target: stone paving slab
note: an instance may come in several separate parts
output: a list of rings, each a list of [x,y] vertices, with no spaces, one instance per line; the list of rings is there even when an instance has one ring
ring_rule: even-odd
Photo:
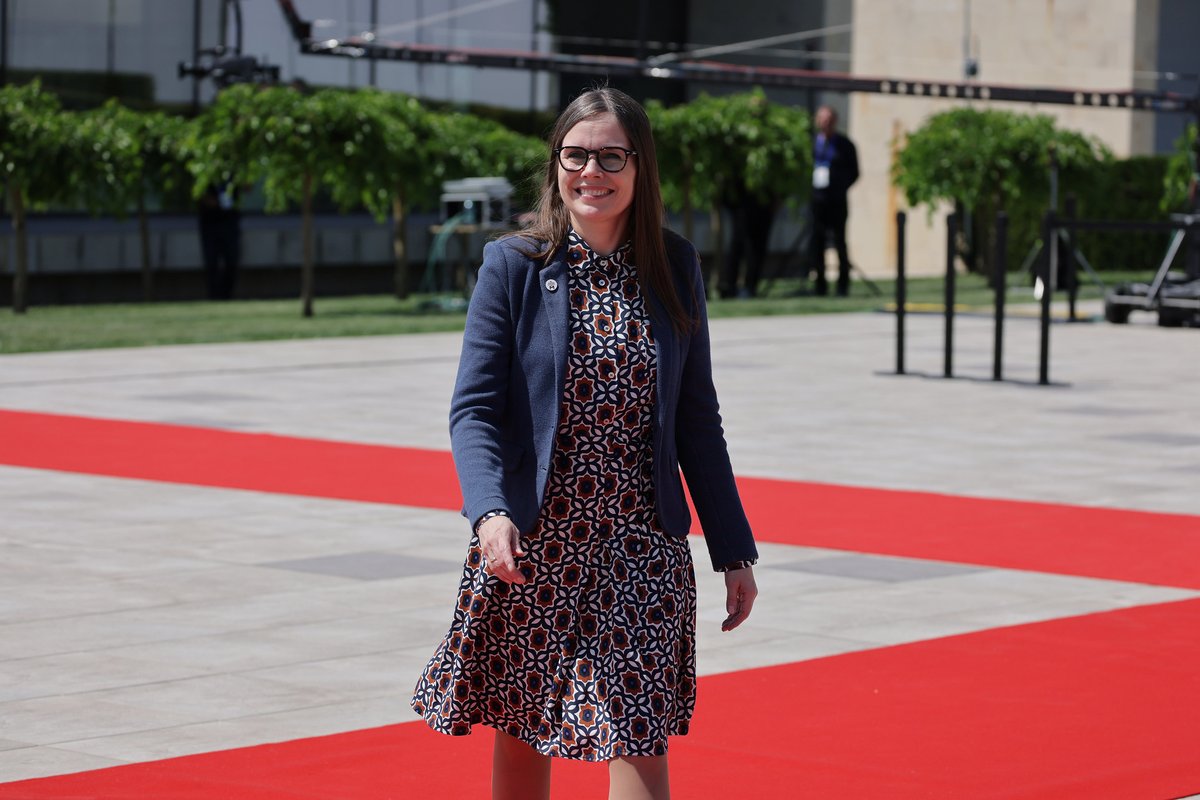
[[[465,522],[450,512],[0,467],[0,781],[410,721],[406,694],[447,625],[466,541]],[[1200,333],[1145,326],[1054,325],[1052,387],[888,375],[894,354],[893,321],[882,314],[714,321],[714,364],[736,468],[743,474],[850,484],[1200,514],[1198,420]],[[0,408],[178,423],[342,440],[446,449],[446,412],[458,350],[457,334],[176,347],[10,356],[0,359]],[[734,634],[721,634],[723,586],[695,541],[700,594],[699,666],[704,675],[1200,595],[1182,589],[764,543],[758,578],[763,595],[750,622]],[[961,370],[990,375],[991,321],[962,317],[956,330]],[[910,318],[910,368],[940,373],[941,319]],[[1036,374],[1036,323],[1013,320],[1008,335],[1010,370],[1027,381]]]

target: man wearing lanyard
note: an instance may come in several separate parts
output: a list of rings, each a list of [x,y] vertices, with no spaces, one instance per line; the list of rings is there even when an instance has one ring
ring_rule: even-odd
[[[836,291],[838,296],[847,296],[849,291],[850,268],[845,236],[848,213],[847,191],[859,176],[857,153],[854,144],[845,136],[836,131],[837,115],[829,106],[821,106],[817,111],[814,119],[817,132],[814,143],[814,162],[811,207],[812,225],[810,241],[810,268],[816,271],[815,294],[824,295],[828,293],[824,259],[828,238],[832,238],[838,255],[839,269]]]

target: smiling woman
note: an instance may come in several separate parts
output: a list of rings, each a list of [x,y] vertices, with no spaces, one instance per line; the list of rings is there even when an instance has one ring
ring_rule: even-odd
[[[665,228],[651,128],[643,108],[622,92],[604,88],[580,95],[560,116],[550,139],[552,155],[531,227],[488,245],[470,306],[450,417],[454,459],[472,531],[452,627],[419,679],[411,705],[436,731],[465,736],[477,722],[496,728],[492,790],[495,798],[547,798],[551,757],[609,762],[610,798],[668,798],[667,737],[687,734],[695,703],[696,587],[687,535],[692,524],[680,476],[681,468],[692,490],[714,569],[726,573],[726,632],[748,618],[756,596],[752,566],[758,555],[734,482],[712,380],[703,284],[695,247]]]

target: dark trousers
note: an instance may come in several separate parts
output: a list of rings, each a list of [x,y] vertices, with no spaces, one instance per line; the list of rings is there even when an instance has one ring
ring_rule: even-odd
[[[848,214],[848,206],[845,198],[840,199],[814,199],[811,205],[812,226],[809,257],[810,271],[816,271],[815,293],[819,295],[828,295],[828,287],[825,271],[825,252],[831,241],[837,252],[839,268],[836,289],[838,296],[847,296],[849,288],[851,266],[848,255],[845,233]]]
[[[755,297],[767,254],[769,238],[775,212],[773,205],[750,201],[730,208],[732,224],[731,246],[724,263],[719,283],[719,290],[722,297],[733,297],[738,295],[738,279],[741,263],[745,257],[746,267],[742,282],[742,293],[747,296]]]
[[[240,220],[233,214],[205,215],[200,218],[200,238],[205,270],[207,294],[209,299],[226,300],[233,298],[236,282],[240,251]]]

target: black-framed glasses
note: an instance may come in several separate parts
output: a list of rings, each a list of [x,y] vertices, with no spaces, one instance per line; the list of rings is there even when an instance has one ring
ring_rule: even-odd
[[[605,147],[598,150],[592,150],[581,147],[568,146],[555,148],[555,152],[561,167],[570,172],[577,172],[583,170],[593,155],[601,169],[610,173],[620,172],[627,165],[629,156],[637,155],[636,151],[617,146]]]

